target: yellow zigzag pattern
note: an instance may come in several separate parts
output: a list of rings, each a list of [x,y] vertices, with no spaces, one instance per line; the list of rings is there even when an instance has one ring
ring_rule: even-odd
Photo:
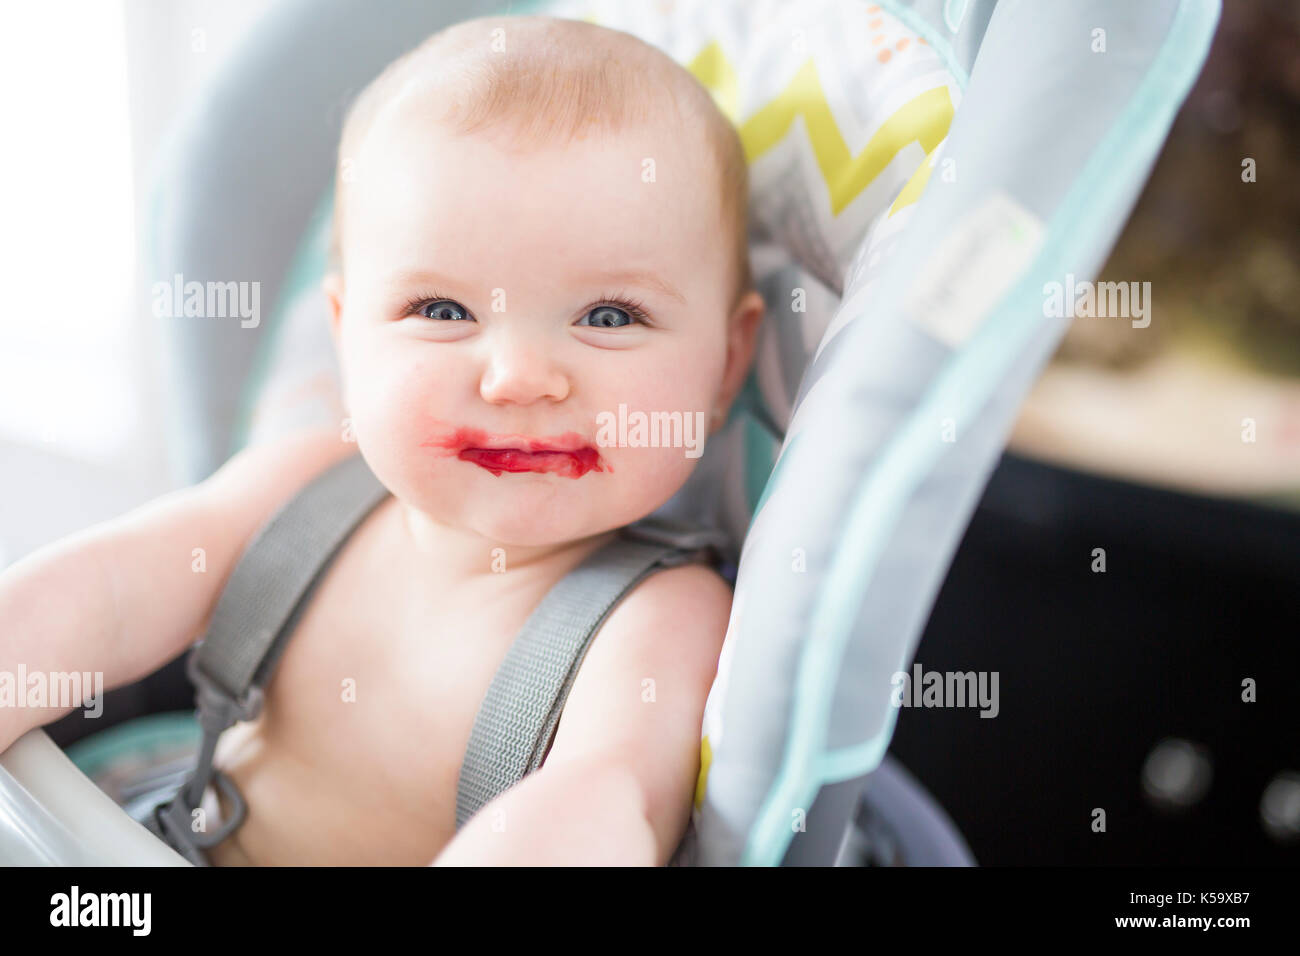
[[[879,175],[899,151],[912,142],[919,142],[927,155],[891,205],[889,216],[918,200],[929,178],[935,149],[948,133],[954,111],[946,86],[935,87],[911,99],[888,119],[855,158],[851,155],[828,104],[811,59],[802,66],[785,89],[737,128],[748,162],[752,163],[784,138],[797,116],[802,116],[822,177],[830,195],[832,214],[837,215]],[[739,109],[739,85],[737,75],[717,41],[710,42],[686,68],[711,92],[722,113],[737,125]],[[698,811],[702,806],[712,761],[710,741],[706,734],[701,739],[701,762],[693,803]],[[590,13],[582,19],[596,24],[597,18]]]
[[[716,40],[703,49],[686,68],[712,93],[720,109],[737,125],[741,141],[750,164],[785,138],[796,117],[801,115],[820,171],[828,190],[833,215],[837,215],[879,175],[900,150],[913,141],[919,142],[927,155],[894,202],[889,215],[917,200],[929,178],[934,149],[948,134],[954,110],[946,85],[919,94],[896,111],[880,128],[856,157],[851,155],[828,104],[812,59],[805,62],[782,92],[742,123],[738,123],[739,93],[737,74]]]
[[[737,127],[747,160],[751,164],[785,137],[797,116],[802,116],[823,180],[827,186],[833,215],[837,215],[881,173],[898,152],[911,142],[919,142],[927,155],[891,205],[889,216],[917,201],[928,181],[935,150],[948,134],[954,110],[946,85],[919,94],[896,111],[880,128],[856,157],[852,156],[829,107],[812,59],[802,66],[782,92],[739,125],[739,82],[735,71],[716,40],[704,48],[686,68],[713,94],[717,106]],[[702,807],[712,760],[710,741],[706,734],[701,740],[701,758],[694,799],[696,811]]]

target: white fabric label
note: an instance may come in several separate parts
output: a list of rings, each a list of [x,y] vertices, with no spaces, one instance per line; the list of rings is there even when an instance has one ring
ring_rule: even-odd
[[[937,339],[956,349],[969,339],[988,313],[1029,265],[1041,246],[1044,229],[1042,221],[1005,193],[994,193],[961,221],[939,244],[931,259],[922,267],[915,284],[904,301],[904,313]]]

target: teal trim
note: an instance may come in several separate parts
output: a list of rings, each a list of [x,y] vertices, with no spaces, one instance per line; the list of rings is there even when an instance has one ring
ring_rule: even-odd
[[[780,481],[785,465],[790,455],[802,436],[802,432],[796,434],[790,441],[784,452],[778,456],[756,505],[754,506],[746,532],[746,536]]]
[[[779,443],[782,439],[784,431],[776,422],[758,384],[756,368],[751,366],[737,401],[732,406],[739,405]]]
[[[861,743],[823,753],[818,760],[816,774],[823,783],[834,783],[862,776],[879,765],[886,752],[897,722],[899,709],[891,707],[881,732]]]
[[[881,6],[892,16],[901,21],[916,34],[925,38],[927,43],[940,57],[960,88],[964,91],[969,83],[969,75],[956,56],[947,37],[943,35],[924,17],[911,8],[903,6],[896,0],[878,0]]]
[[[143,241],[147,275],[152,287],[152,283],[157,277],[159,270],[157,255],[158,224],[161,213],[161,190],[156,175],[149,188],[149,199],[147,208],[146,229]]]
[[[158,239],[163,197],[162,185],[164,177],[164,159],[173,153],[176,130],[174,124],[163,132],[153,160],[148,168],[148,186],[149,194],[146,217],[146,229],[143,241],[145,261],[148,269],[147,276],[150,283],[161,280],[161,269],[158,260]],[[166,276],[168,282],[172,276]]]
[[[793,837],[787,820],[789,806],[810,806],[821,784],[819,769],[831,769],[843,779],[870,771],[879,757],[885,750],[897,716],[894,708],[884,730],[858,746],[820,755],[815,750],[826,741],[835,678],[860,605],[881,554],[912,492],[942,453],[932,434],[932,423],[946,407],[982,407],[1042,320],[1041,291],[1043,277],[1063,271],[1076,250],[1103,245],[1113,225],[1113,201],[1149,168],[1204,61],[1219,13],[1219,0],[1183,0],[1140,86],[1104,139],[1093,152],[1053,218],[1040,255],[963,351],[953,356],[924,399],[883,450],[877,465],[860,485],[820,591],[798,666],[794,706],[783,762],[751,828],[740,862],[746,865],[777,865]]]
[[[321,282],[327,262],[329,226],[332,215],[334,186],[332,181],[314,211],[305,229],[286,276],[284,288],[281,290],[253,357],[252,365],[240,393],[236,420],[227,457],[237,453],[247,442],[253,408],[266,383],[276,346],[282,336],[288,313],[296,299],[313,284]]]
[[[518,9],[515,9],[516,4],[512,2],[507,3],[505,9],[500,11],[498,15],[504,15],[508,14],[517,15],[532,14],[543,8],[550,8],[556,5],[552,0],[522,0],[518,4]]]
[[[763,499],[763,495],[774,466],[774,442],[767,430],[754,418],[747,415],[742,422],[746,499],[750,515],[754,514],[759,501]]]
[[[958,33],[968,8],[969,0],[945,0],[944,10],[943,14],[946,26],[954,34]]]
[[[745,498],[749,516],[756,514],[760,502],[765,500],[764,492],[773,471],[782,437],[770,424],[770,416],[758,387],[755,372],[751,369],[728,417],[728,424],[734,418],[741,418]]]
[[[147,761],[152,753],[197,745],[202,734],[193,710],[150,715],[134,719],[91,735],[67,747],[65,753],[84,775],[95,776],[127,756]]]

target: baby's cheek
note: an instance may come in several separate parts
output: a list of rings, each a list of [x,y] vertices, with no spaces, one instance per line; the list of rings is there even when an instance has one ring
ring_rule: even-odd
[[[640,519],[657,509],[674,495],[689,478],[700,459],[686,456],[688,449],[681,447],[659,446],[655,447],[619,447],[598,449],[609,468],[609,473],[590,473],[575,484],[587,486],[586,507],[593,507],[601,511],[601,527],[618,527]]]
[[[698,445],[707,434],[711,418],[713,400],[719,386],[723,361],[711,341],[698,347],[677,349],[655,357],[655,361],[614,383],[603,393],[613,397],[604,410],[606,420],[627,419],[630,433],[638,413],[648,426],[649,440],[661,446],[671,441],[680,452],[689,445]],[[660,461],[656,468],[672,470],[668,462]],[[660,424],[657,429],[651,424],[656,421]]]
[[[680,374],[675,377],[666,373],[649,379],[629,383],[616,391],[618,401],[599,411],[595,425],[595,436],[602,455],[610,462],[621,493],[636,497],[642,503],[657,496],[664,500],[687,480],[703,453],[710,422],[707,393],[701,382]]]
[[[374,468],[388,470],[397,481],[400,471],[416,464],[428,453],[419,447],[434,431],[430,423],[441,414],[436,404],[450,393],[448,383],[424,363],[401,364],[390,362],[372,368],[365,381],[355,388],[353,415],[355,432],[363,453]]]
[[[668,347],[656,347],[637,354],[629,365],[611,374],[602,371],[601,394],[609,399],[643,411],[665,413],[708,410],[705,404],[720,380],[725,357],[725,344],[713,336],[702,337],[697,341],[684,338]]]

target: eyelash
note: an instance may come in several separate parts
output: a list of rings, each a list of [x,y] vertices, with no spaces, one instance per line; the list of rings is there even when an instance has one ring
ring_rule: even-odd
[[[646,312],[644,303],[635,297],[618,294],[599,297],[595,305],[591,306],[587,311],[606,306],[613,306],[623,310],[635,321],[650,327],[652,323]],[[405,314],[416,315],[425,306],[441,300],[456,302],[452,297],[440,295],[436,291],[428,295],[420,296],[410,299],[405,306]]]

